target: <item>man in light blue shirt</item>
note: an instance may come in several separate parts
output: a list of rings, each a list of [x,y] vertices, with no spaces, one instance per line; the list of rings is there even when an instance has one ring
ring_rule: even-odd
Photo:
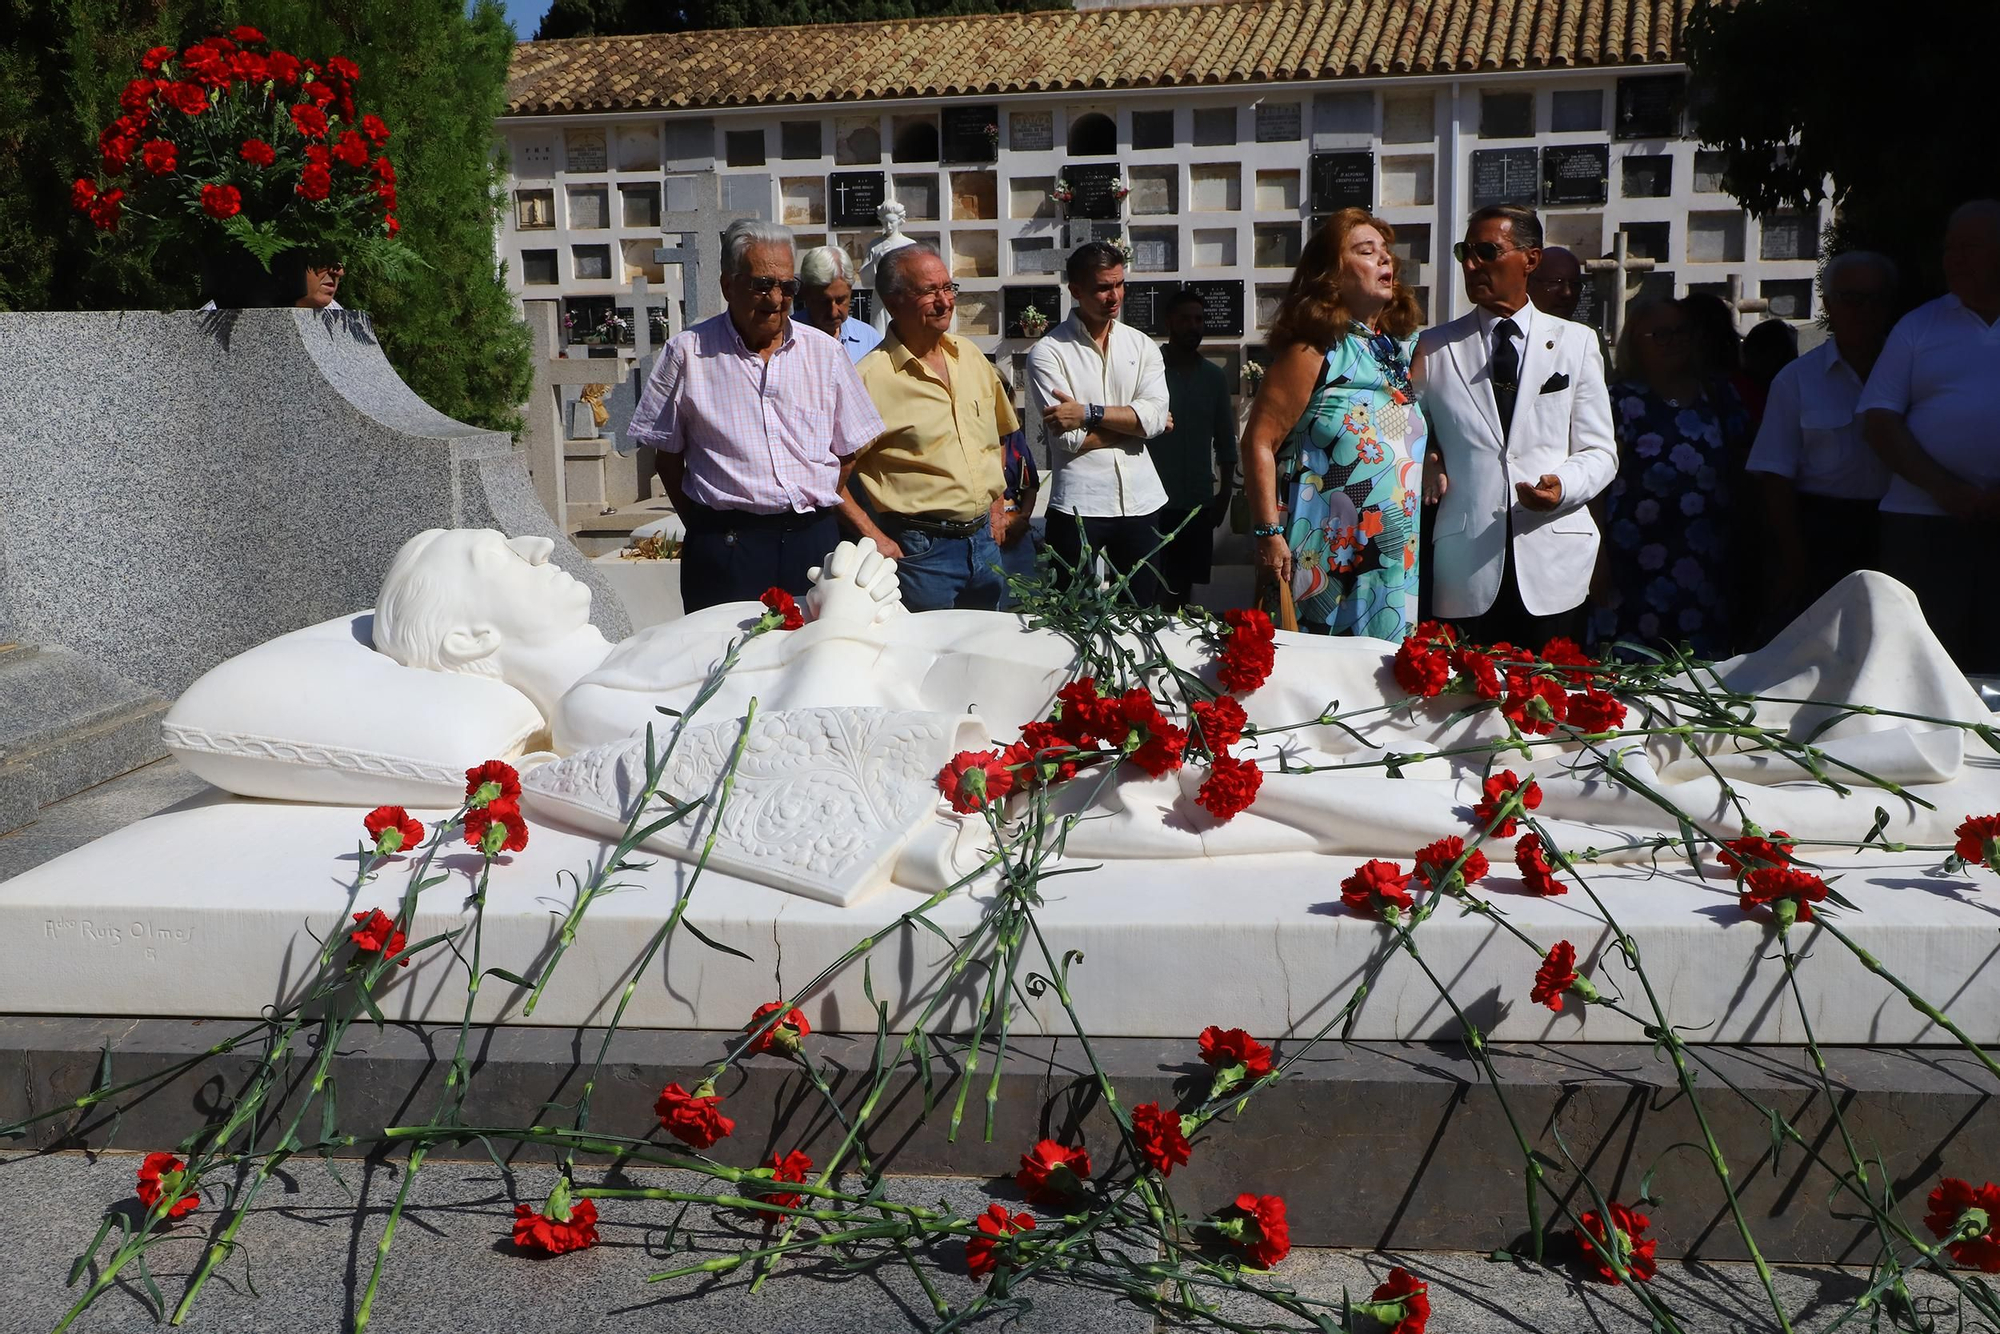
[[[844,251],[834,246],[822,246],[805,251],[799,262],[800,292],[798,302],[800,316],[805,322],[839,340],[851,362],[857,363],[882,342],[882,335],[867,323],[853,318],[850,313],[853,297],[854,267]]]

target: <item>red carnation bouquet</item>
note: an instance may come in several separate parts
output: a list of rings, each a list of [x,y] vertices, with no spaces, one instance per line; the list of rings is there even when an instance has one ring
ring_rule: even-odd
[[[276,256],[295,250],[308,259],[332,261],[394,279],[414,264],[415,255],[398,240],[396,169],[384,150],[392,131],[378,116],[358,113],[354,93],[362,71],[338,54],[322,62],[279,51],[255,28],[238,27],[179,51],[163,46],[148,51],[120,98],[122,114],[100,133],[101,174],[76,180],[71,202],[100,232],[117,233],[133,220],[143,220],[155,241],[186,240],[200,253],[242,252],[268,273]]]

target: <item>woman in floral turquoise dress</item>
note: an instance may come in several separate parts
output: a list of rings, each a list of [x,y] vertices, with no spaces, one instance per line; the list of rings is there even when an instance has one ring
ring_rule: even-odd
[[[1336,213],[1308,244],[1271,330],[1272,361],[1252,406],[1242,448],[1247,492],[1257,536],[1258,562],[1270,586],[1290,585],[1300,630],[1401,641],[1414,627],[1417,613],[1420,497],[1427,429],[1410,390],[1407,365],[1421,315],[1411,290],[1397,281],[1392,228],[1362,209]]]

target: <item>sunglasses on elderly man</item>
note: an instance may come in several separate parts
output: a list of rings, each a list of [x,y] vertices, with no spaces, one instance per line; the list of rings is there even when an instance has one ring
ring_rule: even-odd
[[[759,276],[743,279],[744,283],[749,292],[758,297],[766,296],[776,289],[788,300],[796,297],[801,288],[801,282],[797,278],[779,279],[768,276]]]
[[[1516,246],[1503,246],[1498,243],[1490,241],[1469,242],[1461,241],[1454,244],[1451,252],[1456,262],[1465,263],[1469,256],[1481,263],[1488,264],[1493,263],[1503,255],[1523,248]]]

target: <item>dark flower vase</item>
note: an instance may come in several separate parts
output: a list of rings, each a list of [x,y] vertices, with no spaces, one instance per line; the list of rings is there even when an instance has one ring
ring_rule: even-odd
[[[253,256],[240,248],[232,247],[226,251],[204,253],[200,264],[203,298],[213,301],[218,309],[237,309],[294,306],[304,292],[306,262],[303,253],[296,249],[284,252],[275,257],[268,272]]]

